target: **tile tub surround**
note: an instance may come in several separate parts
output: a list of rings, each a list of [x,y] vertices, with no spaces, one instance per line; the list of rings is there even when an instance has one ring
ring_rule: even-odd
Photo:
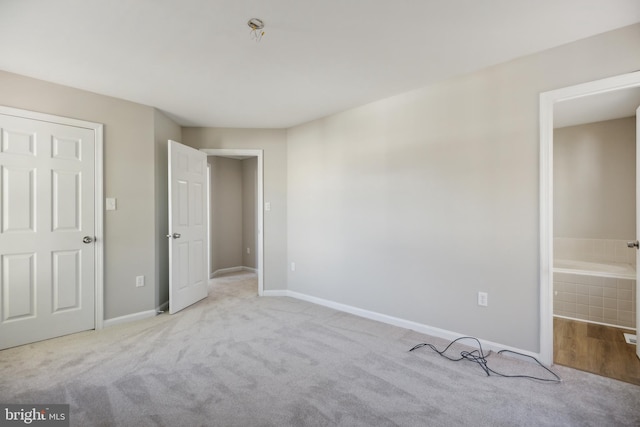
[[[632,280],[563,273],[554,273],[554,315],[593,322],[635,329],[636,297],[636,281]]]
[[[627,247],[627,240],[601,239],[593,239],[561,238],[554,238],[554,258],[571,260],[590,261],[604,263],[627,263],[636,266],[636,249]],[[632,235],[629,240],[635,240]]]
[[[628,279],[596,276],[583,274],[572,274],[564,272],[554,272],[554,315],[587,321],[629,328],[635,328],[636,297],[636,281]],[[554,238],[554,259],[573,260],[607,264],[627,264],[636,269],[636,249],[627,247],[627,241],[616,239],[595,239],[561,238]]]

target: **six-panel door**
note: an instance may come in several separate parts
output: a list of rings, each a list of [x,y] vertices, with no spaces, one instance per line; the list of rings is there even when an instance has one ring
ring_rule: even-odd
[[[93,130],[15,116],[0,114],[0,349],[95,328],[94,243],[95,226],[94,203],[95,134]]]
[[[207,209],[206,154],[200,151],[174,141],[169,141],[168,153],[169,175],[169,245],[170,282],[169,287],[169,309],[172,314],[206,297],[208,292],[207,251]]]

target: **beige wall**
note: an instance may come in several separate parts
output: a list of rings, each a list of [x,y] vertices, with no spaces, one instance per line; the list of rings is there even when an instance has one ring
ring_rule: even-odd
[[[211,170],[210,203],[210,214],[211,228],[210,232],[211,244],[211,273],[221,269],[242,266],[243,259],[242,252],[243,214],[242,180],[243,176],[241,160],[214,156],[209,156],[208,160]]]
[[[211,228],[210,232],[211,246],[211,273],[224,269],[243,266],[253,268],[257,267],[255,252],[257,239],[256,228],[256,184],[257,158],[237,159],[214,156],[209,156],[208,160],[211,171],[210,197]],[[247,247],[250,253],[247,255]]]
[[[262,149],[264,165],[263,175],[264,195],[264,202],[271,202],[271,211],[264,212],[264,244],[265,248],[264,283],[264,290],[275,290],[286,289],[287,284],[286,261],[287,241],[286,237],[287,229],[287,164],[286,131],[277,129],[238,129],[216,128],[187,128],[182,128],[183,142],[195,148],[223,148],[246,149]]]
[[[554,237],[563,237],[599,239],[619,239],[634,240],[636,226],[635,212],[636,140],[635,117],[561,128],[554,130]]]
[[[288,272],[288,286],[290,290],[527,350],[539,351],[539,96],[541,92],[638,70],[640,61],[640,35],[638,24],[409,92],[289,129],[287,135],[288,261],[296,262],[296,272]],[[477,291],[488,291],[489,307],[477,306]]]
[[[243,231],[242,240],[243,244],[242,248],[243,260],[243,267],[257,268],[256,254],[257,238],[256,228],[257,222],[256,208],[257,196],[256,190],[257,182],[257,157],[242,160],[242,170],[243,174],[242,181],[242,209]],[[246,252],[249,248],[249,253]]]
[[[95,122],[104,124],[104,195],[117,198],[117,210],[104,212],[105,248],[104,309],[106,319],[154,309],[157,278],[155,254],[156,232],[155,221],[154,108],[0,71],[0,104],[7,106]],[[135,288],[135,278],[139,275],[145,275],[147,286]]]
[[[168,139],[181,142],[181,127],[158,110],[154,110],[155,166],[155,191],[156,197],[155,209],[156,215],[155,228],[155,263],[157,281],[155,301],[155,307],[159,308],[169,300],[169,242],[166,236],[169,230],[168,221]]]

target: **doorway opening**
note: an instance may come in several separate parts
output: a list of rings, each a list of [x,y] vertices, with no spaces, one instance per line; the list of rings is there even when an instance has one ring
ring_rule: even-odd
[[[582,208],[580,217],[571,219],[554,204],[570,206],[569,212],[584,201],[578,194],[568,195],[564,183],[556,181],[555,173],[554,160],[561,164],[577,154],[573,148],[554,146],[554,137],[560,142],[567,134],[586,132],[586,126],[610,126],[619,119],[627,118],[626,125],[635,120],[636,110],[640,104],[640,71],[624,75],[542,93],[540,97],[540,311],[540,355],[543,363],[550,365],[558,361],[554,360],[554,323],[567,330],[590,330],[589,334],[594,335],[594,330],[606,327],[619,312],[604,307],[603,301],[615,302],[613,291],[618,296],[617,284],[626,281],[634,286],[637,280],[636,266],[637,250],[627,251],[625,239],[635,240],[638,232],[637,228],[635,172],[626,186],[634,200],[625,200],[634,212],[625,212],[626,217],[609,226],[617,230],[590,230],[591,235],[577,236],[576,229],[597,217],[609,217],[606,210]],[[597,262],[596,257],[606,258],[611,250],[612,264],[629,264],[635,268],[628,271],[616,270],[612,272],[593,271],[574,256],[577,251],[591,263],[606,264]],[[600,183],[601,166],[590,165],[588,158],[574,159],[572,165],[583,168],[583,176]],[[639,325],[637,313],[630,319],[630,308],[618,317],[634,329]],[[585,322],[565,325],[565,317],[574,317]],[[586,155],[596,160],[605,145]],[[629,305],[637,305],[637,295],[629,291]],[[607,206],[608,209],[624,209],[623,206]],[[554,134],[554,128],[564,128],[563,132]],[[630,163],[635,166],[635,156],[631,153]],[[576,271],[587,274],[570,275]],[[559,279],[554,286],[554,274]],[[619,223],[626,221],[626,228]],[[591,301],[596,307],[588,307]],[[636,357],[631,363],[639,363]],[[575,180],[579,177],[573,176],[569,180]]]
[[[264,291],[264,280],[263,197],[263,151],[254,149],[201,149],[207,154],[209,165],[230,177],[229,181],[220,183],[218,187],[219,197],[213,197],[209,204],[209,250],[210,276],[243,270],[256,271],[258,278],[258,295],[262,296]],[[210,186],[216,179],[216,172],[214,169],[210,181]],[[209,196],[216,189],[210,187]],[[225,217],[231,220],[225,223]]]

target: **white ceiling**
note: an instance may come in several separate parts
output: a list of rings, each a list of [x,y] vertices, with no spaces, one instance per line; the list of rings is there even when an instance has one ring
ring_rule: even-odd
[[[640,21],[640,0],[193,0],[0,0],[0,69],[157,107],[185,126],[276,128],[288,127],[445,79]],[[265,21],[265,34],[260,44],[250,40],[247,21],[255,16]]]

